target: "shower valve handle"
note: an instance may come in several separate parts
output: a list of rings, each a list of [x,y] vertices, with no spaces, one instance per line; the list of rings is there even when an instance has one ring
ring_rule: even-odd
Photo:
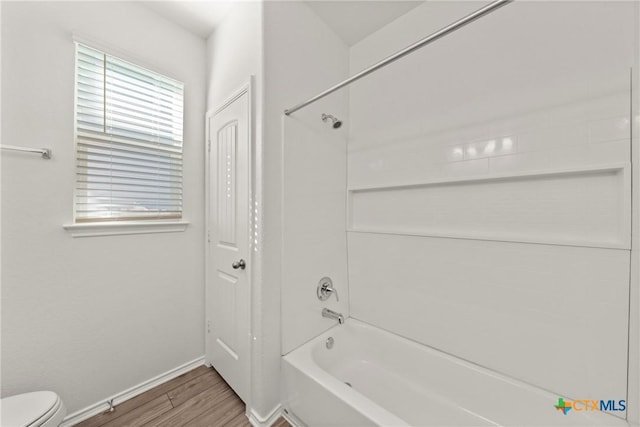
[[[335,295],[337,301],[339,301],[338,292],[333,286],[332,280],[328,277],[323,277],[319,282],[317,288],[317,296],[319,300],[324,301],[328,300],[331,295]]]

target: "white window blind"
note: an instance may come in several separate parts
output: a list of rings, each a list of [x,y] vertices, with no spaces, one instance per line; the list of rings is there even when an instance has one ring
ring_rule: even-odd
[[[183,135],[183,83],[78,43],[76,47],[76,160],[75,223],[92,222],[182,218],[182,157]]]

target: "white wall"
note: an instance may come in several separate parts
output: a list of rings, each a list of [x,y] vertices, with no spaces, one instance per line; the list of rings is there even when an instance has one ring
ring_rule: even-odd
[[[232,8],[221,24],[211,35],[207,41],[207,111],[218,107],[247,82],[251,74],[260,77],[261,72],[262,24],[262,5],[258,2],[242,2]],[[260,103],[256,103],[260,107]]]
[[[636,5],[631,2],[515,2],[351,86],[348,174],[349,200],[349,261],[352,316],[571,398],[626,398],[631,193],[630,162],[630,72],[636,50]],[[351,48],[351,74],[478,8],[478,2],[426,2]]]
[[[346,141],[348,92],[344,91],[324,99],[285,118],[283,110],[348,77],[348,48],[308,6],[300,2],[267,2],[265,8],[265,140],[271,157],[267,165],[266,183],[272,188],[282,185],[282,264],[280,290],[282,297],[282,353],[285,354],[333,325],[335,321],[321,317],[322,308],[327,307],[348,316],[348,296],[345,225]],[[333,296],[326,302],[318,301],[315,288],[323,276],[330,276],[340,296],[340,303]],[[344,122],[343,127],[336,130],[320,120],[322,112],[335,115]]]
[[[30,147],[47,147],[53,150],[53,160],[45,161],[34,155],[3,152],[2,162],[2,396],[48,388],[61,394],[70,414],[203,355],[203,209],[205,54],[205,42],[137,4],[121,2],[5,2],[2,6],[2,143]],[[74,47],[72,31],[91,38],[145,64],[185,82],[184,189],[184,218],[192,224],[182,233],[81,238],[73,238],[61,227],[72,222],[74,175]]]

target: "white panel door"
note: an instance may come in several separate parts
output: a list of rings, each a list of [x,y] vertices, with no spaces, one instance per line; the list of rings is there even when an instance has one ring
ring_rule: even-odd
[[[208,137],[209,143],[207,188],[208,210],[208,240],[206,297],[207,327],[206,354],[208,360],[245,403],[249,395],[250,363],[250,266],[249,229],[250,144],[249,93],[245,91],[208,119]]]

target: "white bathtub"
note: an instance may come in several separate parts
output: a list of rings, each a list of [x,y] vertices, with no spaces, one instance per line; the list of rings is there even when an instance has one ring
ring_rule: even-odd
[[[477,366],[350,318],[344,325],[335,327],[283,357],[282,364],[284,378],[283,401],[285,413],[294,423],[311,427],[338,426],[476,426],[499,425],[522,426],[628,426],[627,422],[620,418],[603,412],[584,412],[570,411],[565,415],[554,408],[558,396]],[[326,348],[326,340],[333,336],[334,344],[332,349]]]

